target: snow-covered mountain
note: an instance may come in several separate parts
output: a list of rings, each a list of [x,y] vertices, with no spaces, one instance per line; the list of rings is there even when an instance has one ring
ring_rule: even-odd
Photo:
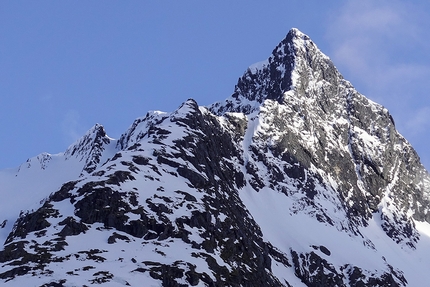
[[[97,284],[112,286],[426,286],[430,280],[430,204],[430,177],[413,148],[396,130],[394,122],[387,109],[367,99],[342,77],[333,64],[308,37],[296,29],[292,29],[267,60],[250,66],[239,80],[231,97],[207,107],[200,106],[190,98],[172,113],[152,112],[136,120],[118,140],[109,138],[101,125],[96,125],[61,155],[42,154],[29,160],[18,168],[0,171],[0,234],[4,243],[0,255],[0,278],[5,286],[86,286]]]

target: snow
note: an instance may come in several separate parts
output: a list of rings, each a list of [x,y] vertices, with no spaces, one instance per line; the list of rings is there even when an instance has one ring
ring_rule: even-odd
[[[249,71],[253,74],[255,74],[259,71],[264,69],[264,68],[268,66],[269,62],[267,59],[253,64],[248,67]]]
[[[62,184],[72,180],[76,180],[79,176],[85,163],[75,159],[64,160],[63,154],[50,155],[50,161],[45,165],[40,165],[38,157],[31,158],[18,169],[8,169],[0,171],[0,192],[2,196],[0,203],[0,223],[7,220],[5,228],[0,229],[0,241],[4,242],[11,230],[13,224],[21,211],[36,209],[41,205],[41,203],[49,194],[59,190]]]
[[[402,270],[408,281],[408,286],[426,286],[429,280],[428,269],[430,265],[430,223],[415,222],[417,228],[421,235],[416,251],[406,248],[402,249],[382,230],[377,218],[380,214],[375,214],[373,219],[369,221],[369,226],[359,229],[364,237],[353,235],[344,231],[339,231],[335,227],[319,222],[314,218],[306,214],[292,212],[294,204],[294,199],[283,194],[267,188],[256,192],[246,186],[240,193],[240,198],[247,207],[253,217],[262,229],[263,238],[278,248],[285,254],[289,254],[291,249],[297,252],[307,253],[312,251],[316,252],[323,258],[339,267],[345,264],[351,264],[370,271],[381,270],[387,270],[386,261],[396,269]],[[294,276],[285,276],[293,271],[279,263],[274,263],[273,272],[293,284]],[[313,246],[325,246],[331,253],[330,257],[313,248]],[[366,241],[373,244],[365,244]]]

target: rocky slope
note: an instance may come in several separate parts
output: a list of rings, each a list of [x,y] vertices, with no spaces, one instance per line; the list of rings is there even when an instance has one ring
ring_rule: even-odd
[[[421,286],[430,279],[426,271],[430,265],[430,220],[429,207],[430,177],[413,148],[395,129],[394,121],[386,109],[361,95],[342,77],[328,57],[324,55],[308,37],[296,29],[292,29],[267,60],[251,66],[239,80],[232,97],[207,107],[202,107],[190,98],[172,113],[152,112],[136,120],[118,140],[108,138],[102,126],[97,125],[63,154],[55,155],[43,154],[30,160],[19,169],[0,171],[0,184],[5,200],[21,194],[25,199],[15,206],[4,200],[0,214],[4,244],[0,253],[0,277],[5,286],[87,286],[97,284],[112,286]]]

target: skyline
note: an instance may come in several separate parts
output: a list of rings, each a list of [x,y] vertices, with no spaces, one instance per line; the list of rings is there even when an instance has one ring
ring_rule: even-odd
[[[173,111],[190,97],[203,106],[225,99],[232,94],[237,80],[250,65],[266,59],[291,28],[295,27],[307,34],[326,55],[330,57],[343,76],[362,94],[387,108],[393,116],[398,130],[415,147],[425,167],[430,168],[430,152],[427,147],[430,137],[430,98],[425,91],[429,89],[430,63],[429,16],[430,4],[395,1],[349,1],[338,6],[335,1],[320,2],[276,1],[271,4],[247,4],[243,1],[232,3],[202,4],[189,1],[174,4],[129,2],[125,4],[107,0],[102,6],[92,1],[79,6],[71,1],[33,3],[26,0],[0,4],[0,92],[3,101],[0,107],[0,131],[4,137],[0,144],[0,169],[18,166],[30,158],[44,152],[53,154],[62,152],[96,123],[102,124],[110,137],[119,138],[136,118],[143,116],[150,110]]]

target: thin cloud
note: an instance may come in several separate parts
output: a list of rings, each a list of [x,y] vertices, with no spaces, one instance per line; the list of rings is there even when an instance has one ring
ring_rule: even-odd
[[[426,106],[418,110],[415,115],[408,120],[406,124],[407,128],[409,129],[411,134],[416,135],[418,135],[429,130],[430,128],[430,107]]]
[[[399,61],[402,56],[393,59],[393,53],[404,51],[408,51],[410,48],[408,43],[416,43],[419,39],[422,33],[419,22],[415,21],[411,15],[418,15],[412,11],[414,8],[397,1],[377,1],[362,0],[358,1],[348,1],[338,12],[332,19],[331,23],[328,28],[328,37],[333,46],[333,50],[332,57],[345,68],[348,72],[365,76],[369,74],[368,79],[373,79],[376,72],[393,66],[393,60]]]
[[[40,101],[44,103],[46,103],[51,102],[54,98],[52,94],[53,93],[47,93],[45,94],[44,94],[40,97],[39,98]]]
[[[428,37],[429,31],[425,29],[430,26],[430,19],[423,9],[417,3],[395,0],[383,0],[379,1],[367,0],[354,0],[346,2],[331,15],[326,36],[330,44],[329,54],[343,75],[355,85],[359,92],[387,107],[393,115],[398,129],[412,144],[416,149],[429,167],[430,157],[427,151],[426,143],[430,140],[430,133],[426,132],[430,129],[430,98],[427,93],[430,89],[430,58],[427,52],[430,48]]]
[[[79,128],[80,124],[80,117],[79,113],[75,110],[68,110],[64,116],[64,118],[61,124],[63,134],[65,139],[68,144],[72,143],[78,139],[82,136],[82,135]]]
[[[327,36],[330,40],[332,47],[330,55],[341,71],[352,83],[360,86],[361,92],[394,110],[401,109],[403,113],[411,112],[417,108],[417,101],[421,101],[423,91],[430,87],[428,80],[430,76],[430,67],[418,59],[417,53],[425,53],[427,46],[422,40],[426,35],[421,22],[423,18],[417,7],[400,1],[379,1],[361,0],[359,1],[349,1],[337,11],[328,28]]]

